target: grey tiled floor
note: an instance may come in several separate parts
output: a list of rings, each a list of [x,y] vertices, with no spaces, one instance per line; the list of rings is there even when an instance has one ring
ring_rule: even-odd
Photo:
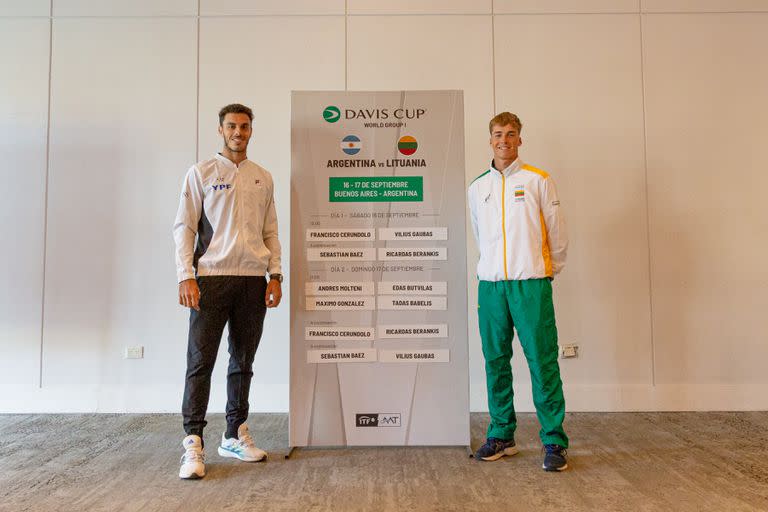
[[[209,451],[206,478],[199,481],[180,481],[177,476],[181,447],[180,418],[175,415],[0,415],[0,511],[234,511],[257,510],[292,511],[524,511],[768,511],[768,412],[724,413],[572,413],[567,416],[566,428],[572,439],[568,471],[561,474],[543,473],[535,415],[521,413],[517,441],[522,453],[490,463],[473,461],[462,448],[370,448],[297,450],[289,461],[282,458],[287,449],[287,416],[282,414],[254,414],[248,422],[259,445],[270,452],[270,461],[253,465],[218,457],[215,448],[225,419],[214,414],[206,436]],[[487,414],[472,414],[472,445],[482,443]]]

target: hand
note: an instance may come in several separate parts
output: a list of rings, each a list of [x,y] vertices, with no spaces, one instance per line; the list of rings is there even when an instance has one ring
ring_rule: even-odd
[[[281,300],[282,294],[281,287],[281,283],[277,279],[273,279],[268,282],[265,297],[265,301],[267,308],[273,308],[278,306]]]
[[[200,292],[197,281],[194,279],[189,279],[179,283],[179,304],[199,311]]]

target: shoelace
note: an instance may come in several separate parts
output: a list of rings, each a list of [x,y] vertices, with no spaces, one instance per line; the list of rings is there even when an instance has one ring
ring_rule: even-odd
[[[196,462],[204,462],[205,457],[204,452],[192,449],[187,449],[181,458],[181,463]]]
[[[566,454],[567,456],[567,449],[558,445],[546,445],[544,446],[544,450],[547,454],[552,453],[565,456]]]
[[[244,447],[251,447],[255,444],[250,434],[246,431],[238,441],[239,444]]]

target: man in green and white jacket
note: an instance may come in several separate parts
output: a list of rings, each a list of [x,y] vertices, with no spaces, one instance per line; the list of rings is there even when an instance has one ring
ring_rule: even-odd
[[[566,451],[569,441],[562,427],[565,409],[558,359],[558,349],[551,281],[565,264],[568,240],[555,183],[548,173],[522,162],[518,156],[522,124],[516,115],[504,111],[489,122],[490,143],[494,156],[490,169],[474,180],[467,191],[473,231],[480,253],[477,271],[479,281],[478,298],[479,326],[485,360],[490,420],[486,442],[476,453],[476,459],[489,461],[517,453],[514,436],[517,425],[514,407],[511,365],[513,335],[515,328],[530,369],[534,403],[541,426],[540,437],[545,449],[543,468],[548,471],[561,471],[567,468]]]

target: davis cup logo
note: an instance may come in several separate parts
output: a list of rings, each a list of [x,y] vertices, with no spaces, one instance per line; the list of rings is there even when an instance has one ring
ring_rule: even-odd
[[[418,145],[417,141],[414,137],[410,136],[404,136],[398,140],[398,151],[402,154],[406,156],[412,155],[417,151]]]
[[[324,109],[323,114],[324,120],[330,123],[336,123],[340,118],[340,109],[335,106],[329,106]]]
[[[354,155],[358,153],[362,147],[362,143],[358,137],[354,135],[348,135],[342,139],[340,146],[344,153],[348,155]]]

